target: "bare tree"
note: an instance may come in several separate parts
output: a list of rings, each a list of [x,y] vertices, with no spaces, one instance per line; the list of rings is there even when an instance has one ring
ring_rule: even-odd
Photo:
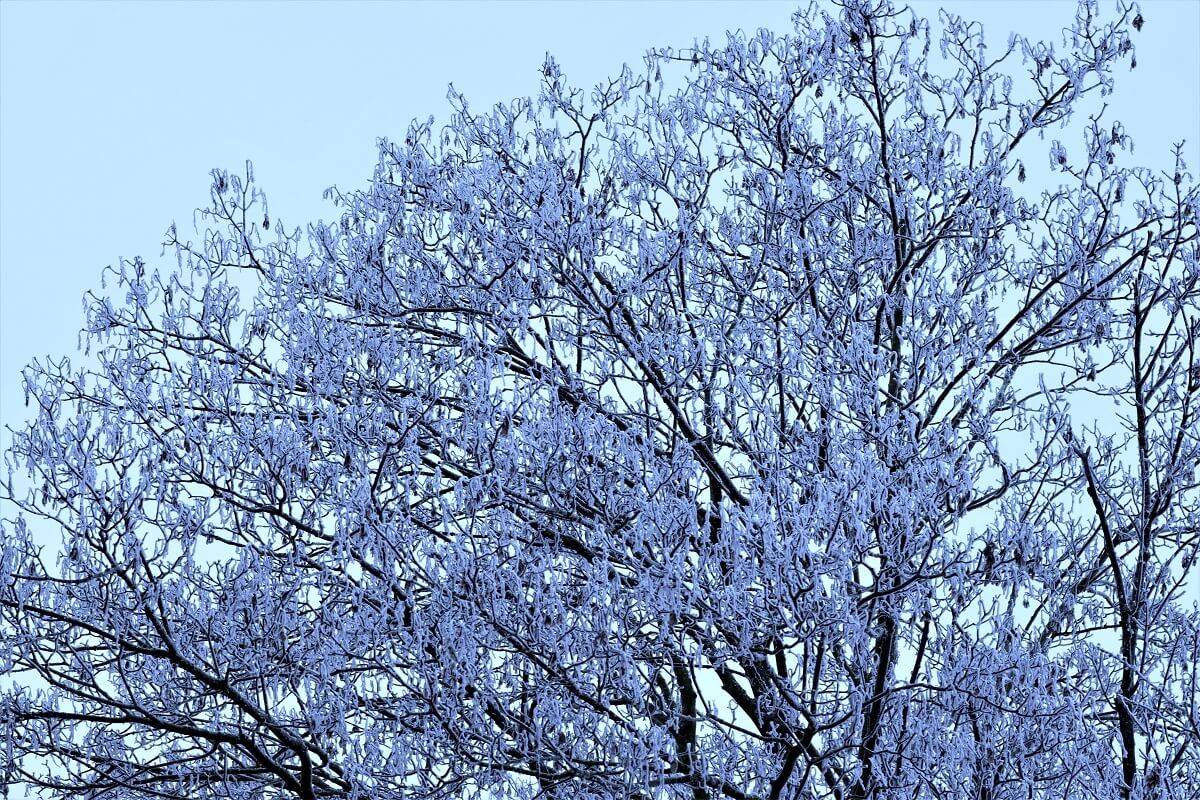
[[[644,74],[628,70],[589,93],[571,87],[548,60],[540,95],[477,113],[458,97],[451,125],[413,124],[401,142],[384,141],[370,186],[342,195],[338,222],[290,232],[270,220],[251,176],[217,171],[199,241],[169,233],[179,264],[165,273],[125,261],[91,304],[87,333],[95,364],[33,363],[24,380],[36,418],[13,438],[0,563],[0,636],[5,780],[71,798],[838,798],[1180,798],[1200,795],[1199,625],[1194,600],[1200,512],[1198,191],[1181,160],[1169,176],[1126,165],[1129,137],[1097,112],[1064,141],[1043,145],[1132,58],[1133,8],[1106,22],[1086,2],[1059,48],[1017,38],[999,55],[984,52],[979,26],[944,15],[937,62],[929,24],[880,0],[798,11],[795,30],[649,54]]]

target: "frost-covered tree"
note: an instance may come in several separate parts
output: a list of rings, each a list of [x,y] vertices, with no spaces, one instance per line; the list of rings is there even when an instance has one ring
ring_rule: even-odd
[[[89,306],[87,368],[46,360],[24,372],[33,421],[13,436],[0,559],[0,719],[4,780],[70,798],[684,798],[705,799],[1193,798],[1200,795],[1200,625],[1194,600],[1200,539],[1200,280],[1197,189],[1182,163],[1165,175],[1127,165],[1129,137],[1092,102],[1130,62],[1140,14],[1123,7],[1107,22],[1087,3],[1058,47],[1013,37],[1003,52],[985,51],[979,27],[947,14],[933,26],[881,0],[799,10],[794,29],[661,52],[588,93],[572,87],[548,60],[540,95],[479,112],[456,96],[450,125],[414,124],[401,141],[383,141],[370,185],[337,197],[340,218],[291,232],[270,220],[250,176],[216,171],[203,235],[168,234],[179,262],[167,272],[125,261]]]

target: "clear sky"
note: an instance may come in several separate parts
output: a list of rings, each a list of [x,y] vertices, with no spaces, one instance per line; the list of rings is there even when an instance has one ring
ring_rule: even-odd
[[[684,46],[732,28],[787,30],[794,2],[285,2],[52,2],[48,0],[0,0],[0,427],[25,419],[19,369],[35,356],[75,353],[83,293],[98,286],[102,267],[138,254],[155,263],[166,227],[178,220],[181,234],[191,230],[192,211],[207,202],[211,168],[237,169],[252,159],[258,184],[268,195],[272,219],[290,227],[337,215],[321,193],[330,186],[364,187],[374,166],[376,136],[400,137],[412,118],[447,117],[446,86],[450,81],[479,108],[537,91],[540,64],[548,51],[556,57],[570,83],[589,87],[629,63],[636,67],[648,46]],[[1200,0],[1142,0],[1146,25],[1136,40],[1139,69],[1121,75],[1108,111],[1125,123],[1137,144],[1138,161],[1167,170],[1170,143],[1187,138],[1192,170],[1200,173]],[[981,21],[997,47],[1011,30],[1056,41],[1074,13],[1074,0],[917,0],[918,12],[934,16],[940,4]]]
[[[174,219],[190,232],[192,211],[207,202],[210,168],[238,169],[250,158],[274,218],[291,227],[336,214],[321,195],[328,186],[364,187],[375,161],[375,137],[401,135],[413,117],[447,117],[446,84],[452,81],[477,108],[536,91],[544,53],[553,53],[571,83],[587,86],[617,72],[625,61],[636,66],[651,45],[689,46],[695,37],[720,37],[727,28],[787,30],[794,4],[785,2],[340,2],[63,2],[0,0],[0,425],[17,425],[25,416],[18,370],[35,355],[74,353],[85,291],[98,285],[101,268],[124,257],[158,258],[163,232]],[[1138,160],[1166,169],[1169,143],[1187,137],[1193,170],[1200,154],[1200,0],[1148,0],[1142,3],[1147,25],[1136,40],[1139,68],[1121,76],[1109,109],[1136,138]],[[1010,29],[1057,40],[1074,12],[1073,1],[947,0],[954,11],[983,20],[990,39],[1002,46]],[[921,13],[935,14],[940,2],[915,2]]]

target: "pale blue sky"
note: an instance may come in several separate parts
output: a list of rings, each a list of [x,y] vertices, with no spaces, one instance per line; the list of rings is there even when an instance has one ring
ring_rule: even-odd
[[[556,56],[570,82],[586,87],[618,71],[624,61],[636,66],[648,46],[690,45],[694,37],[719,36],[728,28],[787,30],[794,4],[785,2],[611,2],[337,3],[43,2],[0,0],[0,424],[15,425],[25,417],[18,370],[35,355],[73,353],[83,317],[80,298],[119,257],[157,259],[163,232],[174,219],[190,232],[193,209],[207,202],[208,172],[215,166],[237,169],[250,158],[275,218],[290,227],[335,214],[321,194],[329,185],[364,186],[376,158],[375,137],[401,135],[413,117],[446,117],[445,85],[452,81],[478,107],[537,92],[538,69],[547,50]],[[1143,3],[1147,25],[1137,40],[1139,69],[1123,75],[1109,108],[1134,134],[1139,159],[1166,169],[1169,143],[1187,137],[1195,168],[1200,137],[1200,1],[1152,0]],[[1057,40],[1075,8],[1069,0],[1010,2],[959,0],[946,5],[983,21],[990,37],[1000,45],[1011,28]],[[935,15],[939,2],[917,2],[920,11]]]
[[[374,165],[376,136],[400,136],[414,117],[447,117],[446,84],[452,81],[478,108],[537,91],[538,69],[547,50],[555,55],[570,83],[587,86],[619,71],[625,61],[636,67],[648,46],[688,46],[695,37],[719,37],[728,28],[787,30],[794,2],[531,2],[417,3],[63,2],[0,0],[0,427],[24,420],[19,369],[36,355],[75,353],[83,293],[97,286],[103,266],[138,254],[156,263],[163,232],[173,220],[190,232],[193,209],[207,202],[210,168],[238,169],[250,158],[275,220],[292,226],[335,215],[321,193],[332,184],[352,188],[364,185]],[[1200,171],[1200,0],[1145,0],[1146,27],[1137,39],[1139,69],[1121,76],[1109,110],[1134,135],[1139,160],[1166,170],[1170,143],[1186,137],[1193,171]],[[913,4],[930,16],[941,4],[983,21],[992,41],[1002,44],[1010,29],[1057,41],[1074,10],[1074,0],[923,0]]]

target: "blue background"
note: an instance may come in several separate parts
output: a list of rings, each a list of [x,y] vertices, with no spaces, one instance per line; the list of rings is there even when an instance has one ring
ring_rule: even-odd
[[[73,354],[83,319],[81,296],[98,285],[102,267],[139,254],[156,264],[164,231],[174,219],[188,236],[194,209],[208,201],[209,171],[216,166],[240,171],[246,159],[253,160],[258,184],[268,195],[272,220],[289,228],[337,214],[321,195],[328,186],[359,188],[371,177],[377,136],[401,137],[413,117],[447,119],[446,85],[452,81],[476,109],[537,91],[540,66],[547,51],[556,56],[569,83],[588,87],[619,71],[623,62],[637,69],[648,46],[688,46],[706,35],[718,40],[730,28],[789,30],[793,4],[782,2],[675,2],[339,3],[43,2],[0,0],[0,426],[18,426],[25,417],[19,371],[34,356]],[[1139,69],[1121,74],[1107,114],[1123,121],[1137,144],[1136,161],[1163,170],[1171,169],[1170,145],[1186,137],[1189,165],[1200,167],[1200,1],[1150,0],[1142,3],[1147,24],[1136,40]],[[1071,0],[949,2],[954,11],[981,20],[998,54],[1010,30],[1059,42],[1075,11]],[[936,16],[939,2],[914,2],[920,14]],[[0,448],[11,439],[0,432]]]

